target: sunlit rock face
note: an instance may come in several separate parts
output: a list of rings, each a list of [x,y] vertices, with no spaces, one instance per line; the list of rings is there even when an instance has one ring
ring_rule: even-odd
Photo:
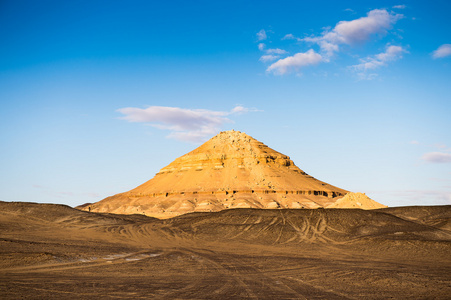
[[[335,202],[326,207],[329,208],[350,208],[369,209],[373,209],[386,208],[387,206],[379,203],[373,200],[363,193],[348,193],[343,197],[339,199]]]
[[[93,204],[82,207],[80,209],[103,212],[126,214],[142,214],[159,218],[170,218],[184,213],[218,211],[231,208],[313,208],[326,207],[332,205],[349,192],[313,178],[297,167],[289,157],[274,150],[244,133],[232,130],[220,133],[196,149],[178,158],[162,169],[152,179],[130,191],[112,196]]]

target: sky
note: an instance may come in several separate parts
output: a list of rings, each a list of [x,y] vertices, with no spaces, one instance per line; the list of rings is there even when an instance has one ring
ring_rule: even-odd
[[[451,1],[445,1],[170,1],[46,1],[0,0],[0,200],[66,204],[75,206],[127,191],[149,180],[161,169],[178,157],[192,150],[221,131],[234,129],[244,132],[291,158],[299,168],[318,179],[347,190],[365,193],[376,201],[391,206],[451,204]]]

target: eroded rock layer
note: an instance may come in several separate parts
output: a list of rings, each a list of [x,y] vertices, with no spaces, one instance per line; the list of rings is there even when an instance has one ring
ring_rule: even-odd
[[[132,190],[109,197],[99,202],[79,208],[85,210],[125,214],[142,214],[159,218],[168,218],[190,212],[200,212],[217,211],[230,208],[311,208],[328,207],[349,192],[313,178],[297,167],[289,157],[274,150],[244,133],[237,131],[226,131],[217,135],[196,149],[178,158],[162,169],[152,179]]]

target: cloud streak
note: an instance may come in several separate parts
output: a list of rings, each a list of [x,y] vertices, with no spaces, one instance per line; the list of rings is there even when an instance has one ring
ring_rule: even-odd
[[[451,155],[450,153],[438,152],[428,152],[430,153],[425,153],[422,157],[423,160],[430,163],[451,163]]]
[[[265,63],[268,62],[273,61],[281,57],[278,55],[264,55],[262,56],[261,56],[259,60]]]
[[[307,66],[319,64],[321,62],[328,63],[338,53],[342,51],[341,46],[346,45],[352,47],[362,44],[378,36],[386,35],[387,33],[398,20],[404,18],[404,15],[382,9],[375,9],[368,12],[366,16],[348,21],[341,21],[331,28],[327,28],[318,36],[313,36],[302,38],[297,37],[291,33],[284,35],[281,40],[292,40],[298,42],[314,44],[319,46],[319,50],[310,49],[305,52],[300,52],[288,57],[282,58],[288,53],[284,50],[278,48],[272,49],[267,49],[259,44],[259,49],[266,53],[258,59],[264,63],[273,62],[267,69],[267,73],[272,73],[276,75],[282,75],[287,74],[293,71],[297,71]],[[408,53],[405,49],[400,46],[388,46],[385,52],[361,59],[359,64],[349,67],[359,72],[359,76],[365,77],[365,79],[371,79],[378,74],[366,74],[367,71],[388,65],[387,63],[401,58],[403,53]]]
[[[259,61],[263,62],[264,63],[271,62],[278,59],[283,55],[287,54],[288,52],[282,49],[277,48],[271,49],[266,49],[266,44],[264,43],[259,43],[258,45],[258,49],[263,52],[266,53],[260,57]],[[256,34],[258,35],[257,36],[261,33],[260,32]]]
[[[367,13],[367,17],[363,17],[349,21],[339,21],[331,31],[325,31],[320,37],[309,37],[302,39],[303,41],[317,43],[326,55],[330,56],[339,51],[339,45],[343,44],[352,45],[360,44],[366,42],[373,36],[377,34],[386,34],[393,24],[395,24],[399,19],[404,18],[402,14],[389,13],[386,9],[374,9]]]
[[[434,59],[448,57],[446,56],[451,56],[451,44],[443,44],[436,50],[432,53],[432,56]]]
[[[358,72],[359,77],[363,79],[370,79],[374,77],[372,73],[369,76],[367,72],[387,65],[388,62],[395,61],[401,58],[404,53],[408,53],[407,50],[400,46],[394,46],[392,45],[387,47],[386,51],[381,53],[374,56],[368,57],[364,59],[360,59],[361,63],[350,67],[354,70]]]
[[[201,109],[188,109],[176,107],[152,106],[144,109],[140,108],[128,107],[116,110],[125,116],[119,118],[129,122],[146,123],[156,128],[163,130],[169,130],[170,134],[166,137],[196,143],[204,141],[208,137],[215,135],[224,124],[233,122],[227,117],[234,114],[244,113],[257,110],[243,107],[238,105],[230,111],[216,111]]]
[[[288,52],[284,50],[277,48],[275,49],[268,49],[267,48],[266,53],[271,54],[287,54]]]
[[[257,39],[258,41],[262,41],[267,39],[267,35],[265,30],[263,29],[262,29],[255,35],[257,35]]]
[[[322,56],[314,51],[315,50],[311,49],[304,53],[298,53],[292,56],[287,57],[283,59],[281,59],[274,63],[269,66],[266,71],[269,73],[273,73],[277,75],[281,75],[285,74],[294,70],[297,71],[301,68],[311,65],[316,65],[322,61]]]

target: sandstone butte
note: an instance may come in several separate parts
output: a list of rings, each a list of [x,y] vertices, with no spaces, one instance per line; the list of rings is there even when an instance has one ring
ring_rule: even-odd
[[[191,212],[211,212],[234,208],[263,208],[267,209],[288,208],[355,208],[370,209],[386,207],[359,193],[352,193],[346,197],[349,192],[316,179],[297,167],[289,157],[274,150],[244,133],[232,130],[219,133],[196,149],[178,158],[162,169],[150,180],[132,190],[109,197],[93,204],[85,204],[77,208],[88,211],[122,214],[144,214],[151,217],[168,218]]]

